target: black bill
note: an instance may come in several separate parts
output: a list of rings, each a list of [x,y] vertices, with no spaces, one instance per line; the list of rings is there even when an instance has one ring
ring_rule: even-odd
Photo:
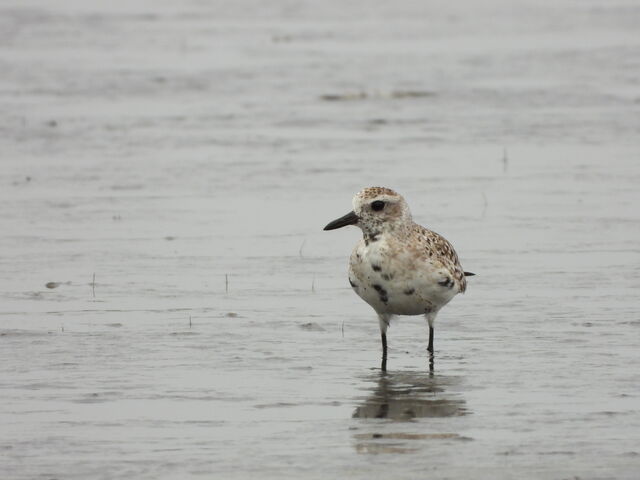
[[[323,230],[331,230],[343,227],[349,225],[353,225],[357,223],[359,219],[355,212],[352,211],[342,217],[335,220],[326,225]]]

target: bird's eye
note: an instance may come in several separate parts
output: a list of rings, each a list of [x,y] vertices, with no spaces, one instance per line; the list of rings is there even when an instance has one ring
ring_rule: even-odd
[[[385,203],[382,201],[378,200],[373,202],[372,201],[371,206],[372,210],[376,211],[380,211],[384,209]]]

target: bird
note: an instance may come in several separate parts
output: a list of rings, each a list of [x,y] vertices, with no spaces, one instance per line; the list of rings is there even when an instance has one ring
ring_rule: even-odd
[[[438,313],[456,294],[465,292],[467,287],[466,277],[476,274],[464,271],[454,248],[443,236],[414,222],[408,205],[404,198],[393,190],[385,187],[366,187],[353,197],[353,210],[324,226],[325,231],[353,225],[361,229],[363,237],[355,246],[350,257],[348,273],[349,282],[354,292],[373,308],[378,316],[382,346],[382,370],[386,370],[387,350],[387,330],[393,317],[400,315],[424,315],[429,327],[428,351],[432,363],[434,351],[434,323]]]

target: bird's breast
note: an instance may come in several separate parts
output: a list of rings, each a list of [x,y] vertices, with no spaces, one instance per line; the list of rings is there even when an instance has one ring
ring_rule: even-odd
[[[350,260],[349,271],[349,281],[355,292],[378,312],[400,315],[416,315],[428,313],[440,308],[455,296],[458,291],[450,277],[438,262],[425,261],[412,254],[410,249],[402,248],[395,239],[381,236],[373,241],[360,241],[353,250]]]

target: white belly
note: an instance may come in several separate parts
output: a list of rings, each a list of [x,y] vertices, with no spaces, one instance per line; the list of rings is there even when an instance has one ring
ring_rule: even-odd
[[[418,260],[407,251],[399,250],[395,244],[392,256],[386,239],[383,237],[366,245],[363,240],[357,244],[350,258],[349,279],[355,292],[378,312],[399,315],[418,315],[436,312],[458,293],[457,284],[446,282],[451,276],[439,263],[422,260]]]

